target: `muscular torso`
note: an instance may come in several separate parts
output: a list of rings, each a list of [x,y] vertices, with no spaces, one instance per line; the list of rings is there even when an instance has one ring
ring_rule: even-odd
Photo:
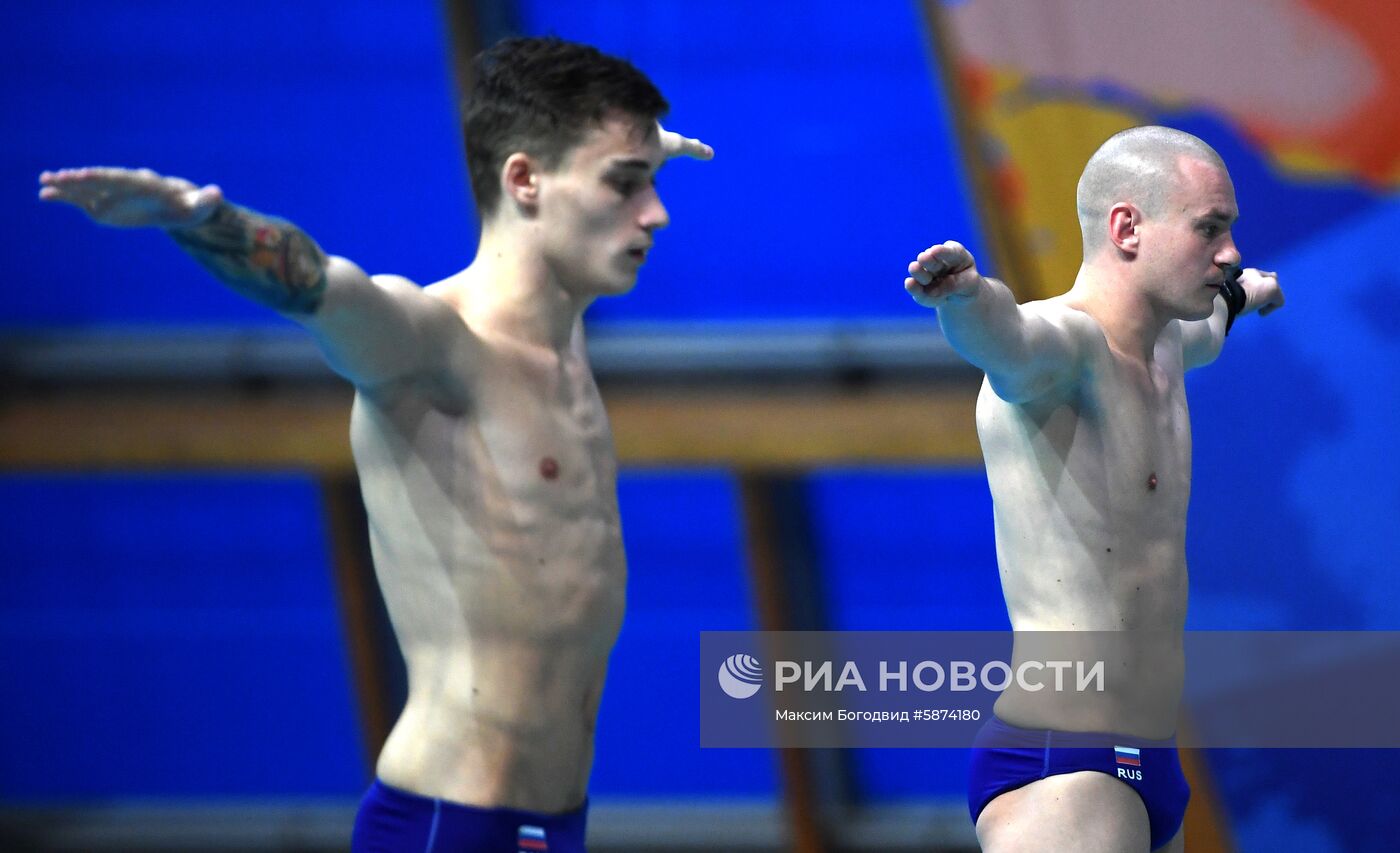
[[[977,406],[977,422],[995,507],[996,540],[1002,585],[1020,659],[1042,659],[1047,652],[1068,649],[1063,632],[1096,632],[1072,638],[1075,653],[1106,660],[1105,693],[1047,694],[1008,689],[998,701],[996,713],[1017,726],[1082,731],[1110,731],[1158,739],[1174,732],[1182,675],[1181,637],[1186,606],[1185,524],[1191,473],[1191,438],[1184,386],[1180,329],[1173,321],[1158,340],[1150,365],[1113,352],[1093,323],[1081,374],[1044,396],[1023,404],[1006,403],[985,382]]]
[[[481,806],[507,806],[553,813],[575,808],[584,800],[592,760],[594,727],[609,654],[618,633],[624,611],[626,569],[616,500],[616,463],[606,416],[580,342],[563,356],[474,329],[468,364],[449,366],[445,378],[462,407],[434,406],[435,389],[411,385],[378,395],[357,394],[350,435],[369,518],[375,569],[408,670],[408,701],[379,758],[378,774],[385,782],[425,795]]]

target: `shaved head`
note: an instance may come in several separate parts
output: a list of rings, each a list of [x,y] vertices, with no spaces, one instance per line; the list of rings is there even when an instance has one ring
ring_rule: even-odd
[[[1107,243],[1107,217],[1110,209],[1119,202],[1127,202],[1139,208],[1145,217],[1154,218],[1164,214],[1169,197],[1180,181],[1179,163],[1183,159],[1194,159],[1225,169],[1224,163],[1216,151],[1200,139],[1188,133],[1160,126],[1144,126],[1123,131],[1109,138],[1089,159],[1079,181],[1076,199],[1086,261]]]

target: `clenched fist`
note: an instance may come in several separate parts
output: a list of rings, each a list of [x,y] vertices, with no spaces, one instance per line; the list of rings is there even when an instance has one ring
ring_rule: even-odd
[[[925,307],[937,307],[947,302],[970,298],[981,284],[981,277],[976,268],[973,255],[961,244],[953,240],[931,247],[920,253],[908,267],[909,276],[904,281],[905,289],[916,302]]]

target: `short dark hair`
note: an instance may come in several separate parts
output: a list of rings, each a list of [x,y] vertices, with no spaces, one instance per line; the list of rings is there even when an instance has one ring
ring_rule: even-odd
[[[665,114],[669,106],[655,85],[629,62],[606,54],[592,47],[552,37],[529,38],[517,37],[502,40],[476,57],[472,84],[464,110],[464,132],[468,167],[474,197],[483,220],[494,214],[500,202],[499,172],[508,156],[520,151],[540,159],[546,169],[554,169],[591,128],[599,125],[612,114],[621,113],[645,128]]]

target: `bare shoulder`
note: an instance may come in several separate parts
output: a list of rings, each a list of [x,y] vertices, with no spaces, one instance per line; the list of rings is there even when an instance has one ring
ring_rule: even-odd
[[[1024,311],[1039,317],[1078,339],[1090,341],[1103,338],[1103,332],[1097,320],[1080,306],[1070,300],[1069,294],[1062,294],[1054,297],[1025,303],[1022,307]]]
[[[1018,360],[1016,371],[999,372],[987,371],[990,388],[1004,401],[1017,405],[1061,398],[1079,386],[1096,349],[1095,342],[1103,340],[1102,332],[1094,318],[1061,296],[1018,305],[1024,331],[1023,342],[1024,356]]]
[[[414,336],[427,345],[430,363],[426,366],[431,369],[437,366],[431,362],[449,356],[452,350],[466,342],[471,337],[454,297],[455,289],[444,286],[450,279],[424,287],[405,276],[392,274],[374,274],[371,279],[381,293],[394,303],[410,322]]]
[[[472,377],[479,362],[479,347],[460,310],[460,288],[455,286],[453,277],[424,286],[405,276],[394,274],[377,274],[370,277],[381,292],[398,305],[409,321],[422,360],[416,377],[405,377],[409,381],[386,388],[374,396],[397,400],[406,392],[425,394],[435,408],[448,413],[461,414],[468,407]]]
[[[464,272],[460,272],[421,287],[424,292],[456,307],[464,284]],[[393,278],[403,278],[398,275]]]
[[[371,280],[383,291],[396,299],[419,305],[423,310],[440,310],[449,306],[433,289],[436,285],[423,286],[406,276],[380,273],[370,276]]]
[[[419,285],[408,277],[395,274],[381,274],[373,274],[371,278],[374,283],[386,289],[395,290],[406,288],[412,288],[416,290],[420,290],[424,289]]]
[[[395,274],[374,274],[371,279],[378,288],[410,313],[417,322],[430,321],[442,324],[448,329],[458,326],[466,329],[453,294],[457,291],[447,286],[451,279],[423,286],[408,277]]]
[[[1073,347],[1081,365],[1086,366],[1109,353],[1107,339],[1100,322],[1066,293],[1055,297],[1026,304],[1026,308],[1036,313],[1048,323],[1054,326]]]

